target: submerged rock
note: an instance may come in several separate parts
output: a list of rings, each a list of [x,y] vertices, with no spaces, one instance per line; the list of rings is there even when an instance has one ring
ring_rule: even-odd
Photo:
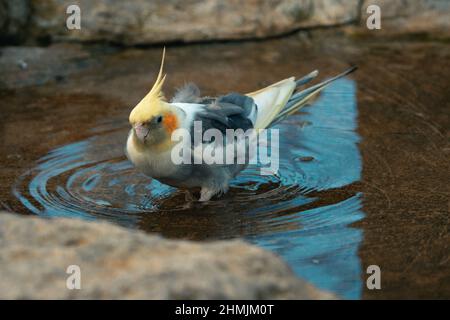
[[[156,235],[148,235],[138,231],[132,231],[104,222],[90,222],[66,219],[47,220],[35,217],[28,217],[0,212],[0,272],[1,276],[0,299],[75,299],[79,298],[112,299],[286,299],[329,299],[335,296],[317,289],[294,276],[289,267],[273,254],[255,246],[237,240],[219,241],[204,243],[176,240],[168,240]],[[66,280],[72,275],[65,272],[70,265],[77,265],[80,269],[81,289],[67,289]]]

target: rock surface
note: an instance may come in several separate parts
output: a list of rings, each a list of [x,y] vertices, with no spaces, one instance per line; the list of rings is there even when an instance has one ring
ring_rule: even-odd
[[[385,18],[392,18],[413,16],[417,16],[425,13],[426,12],[444,12],[449,10],[450,4],[448,0],[400,0],[396,1],[386,0],[363,0],[362,8],[364,12],[369,5],[376,5],[380,7],[382,11],[382,16]]]
[[[29,11],[33,12],[28,19],[28,29],[32,38],[49,38],[55,40],[98,41],[109,41],[130,45],[178,41],[184,42],[226,39],[259,38],[286,33],[301,28],[336,25],[356,21],[359,15],[358,6],[359,0],[304,0],[228,1],[212,0],[168,1],[162,0],[125,2],[120,0],[98,1],[80,0],[76,1],[60,0],[49,0],[45,1],[31,1]],[[67,6],[77,4],[81,10],[81,30],[70,30],[66,29]],[[8,0],[0,0],[6,3],[12,2]]]
[[[357,4],[359,0],[304,0],[298,1],[288,0],[266,1],[230,1],[212,0],[168,1],[162,0],[125,2],[120,0],[104,1],[93,1],[83,0],[75,1],[51,0],[44,3],[34,1],[34,14],[31,21],[36,36],[49,36],[56,39],[64,39],[96,41],[109,41],[127,44],[140,44],[177,41],[185,42],[224,39],[258,38],[289,32],[298,28],[340,24],[356,20],[358,15]],[[70,4],[78,4],[81,10],[81,30],[69,30],[65,29],[66,7]]]
[[[399,1],[377,0],[263,0],[259,1],[183,0],[167,1],[163,0],[126,2],[119,0],[101,0],[97,1],[81,0],[74,1],[64,0],[29,1],[23,0],[0,0],[0,25],[1,37],[17,42],[24,38],[51,41],[105,41],[128,45],[133,45],[169,42],[185,42],[232,39],[259,38],[288,33],[303,28],[327,27],[360,22],[359,30],[364,31],[368,5],[375,4],[381,7],[384,27],[392,31],[420,32],[429,31],[449,32],[450,1],[444,0],[417,0]],[[68,5],[79,5],[81,12],[81,30],[67,30],[66,19],[70,16],[66,12]]]
[[[25,0],[0,0],[0,40],[3,39],[9,40],[13,42],[17,42],[21,40],[25,37],[25,32],[29,21],[30,11],[29,1]]]
[[[367,9],[368,5],[377,5],[381,8],[382,29],[383,33],[397,34],[402,33],[418,33],[422,32],[433,33],[443,33],[448,36],[450,33],[450,1],[446,0],[405,0],[401,1],[383,0],[363,0],[361,16],[361,24],[364,30],[365,22],[368,16]]]
[[[291,298],[300,299],[327,299],[335,296],[318,290],[294,276],[288,267],[275,255],[241,241],[221,241],[206,243],[200,243],[177,240],[167,240],[158,236],[147,235],[138,231],[131,231],[106,223],[88,222],[66,219],[46,220],[34,217],[27,217],[0,212],[0,276],[0,299],[75,299],[79,298],[112,299],[283,299]],[[81,271],[81,290],[68,290],[65,282],[69,276],[66,272],[69,265],[78,265]]]

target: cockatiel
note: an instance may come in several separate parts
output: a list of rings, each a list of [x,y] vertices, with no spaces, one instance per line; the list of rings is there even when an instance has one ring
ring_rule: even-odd
[[[317,76],[318,72],[314,71],[300,79],[291,77],[254,92],[246,94],[233,93],[216,98],[207,97],[201,98],[199,89],[195,85],[190,84],[179,90],[170,102],[165,99],[162,89],[166,77],[163,73],[165,52],[164,48],[160,69],[155,83],[149,93],[134,107],[129,116],[131,127],[126,146],[126,155],[136,168],[145,174],[165,184],[186,190],[188,197],[193,199],[189,191],[200,188],[200,196],[199,201],[209,201],[213,196],[227,192],[230,180],[246,167],[246,164],[197,164],[193,162],[189,164],[175,164],[171,157],[172,150],[178,142],[172,140],[172,133],[177,129],[185,129],[192,133],[194,129],[194,121],[201,121],[203,132],[213,127],[224,133],[226,129],[263,129],[272,127],[307,104],[310,99],[335,80],[345,76],[357,68],[352,68],[335,77],[301,91],[297,89]]]

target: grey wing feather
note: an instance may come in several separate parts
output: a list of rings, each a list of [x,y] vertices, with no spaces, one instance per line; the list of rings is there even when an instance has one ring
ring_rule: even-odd
[[[194,121],[201,121],[203,134],[207,129],[216,129],[220,131],[225,135],[227,129],[242,129],[245,131],[248,129],[253,128],[253,123],[249,116],[256,106],[252,98],[236,93],[232,93],[215,99],[210,98],[206,98],[202,101],[208,101],[203,110],[198,112],[195,116]]]
[[[216,101],[220,104],[227,104],[236,106],[243,110],[243,112],[245,116],[249,116],[252,110],[255,106],[255,102],[252,98],[245,95],[235,93],[231,93],[229,94],[221,97]],[[225,111],[228,108],[224,108]]]
[[[203,101],[207,103],[201,111],[197,112],[194,117],[194,121],[200,121],[202,126],[202,137],[205,132],[210,129],[215,129],[221,131],[223,140],[220,142],[215,140],[207,141],[196,141],[195,137],[194,126],[191,127],[191,132],[192,146],[194,147],[200,142],[204,145],[208,145],[212,144],[216,147],[222,148],[231,142],[227,140],[227,129],[242,129],[246,133],[248,129],[253,128],[253,122],[249,116],[254,112],[257,107],[253,99],[247,96],[235,93],[230,94],[216,98],[204,98]],[[225,160],[222,164],[216,164],[216,166],[225,169],[230,177],[234,176],[248,164],[249,153],[245,153],[246,159],[238,159],[238,154],[236,153],[232,164],[226,164]],[[245,140],[244,143],[249,142]]]

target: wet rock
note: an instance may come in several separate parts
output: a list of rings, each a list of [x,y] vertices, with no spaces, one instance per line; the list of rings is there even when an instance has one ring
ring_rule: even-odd
[[[81,8],[81,30],[68,30],[65,26],[65,8],[74,1],[52,0],[44,2],[33,2],[32,30],[37,37],[48,36],[55,39],[90,41],[110,41],[125,44],[143,44],[176,41],[188,42],[221,39],[260,38],[285,33],[300,28],[335,25],[358,20],[358,0],[303,0],[299,1],[289,0],[265,1],[223,1],[217,0],[195,1],[168,1],[162,0],[125,2],[120,0],[104,1],[96,1],[80,0],[76,2]]]
[[[33,298],[54,298],[58,299],[85,298],[115,299],[120,298],[157,299],[280,299],[288,298],[309,299],[321,299],[334,298],[331,294],[320,291],[294,276],[290,269],[276,256],[257,247],[236,240],[200,243],[177,240],[167,240],[158,236],[145,234],[138,231],[130,231],[107,223],[89,222],[65,219],[46,220],[34,217],[26,217],[0,212],[0,272],[1,276],[0,299]],[[81,290],[69,290],[66,286],[66,279],[70,276],[65,272],[70,265],[80,266],[81,276]]]

